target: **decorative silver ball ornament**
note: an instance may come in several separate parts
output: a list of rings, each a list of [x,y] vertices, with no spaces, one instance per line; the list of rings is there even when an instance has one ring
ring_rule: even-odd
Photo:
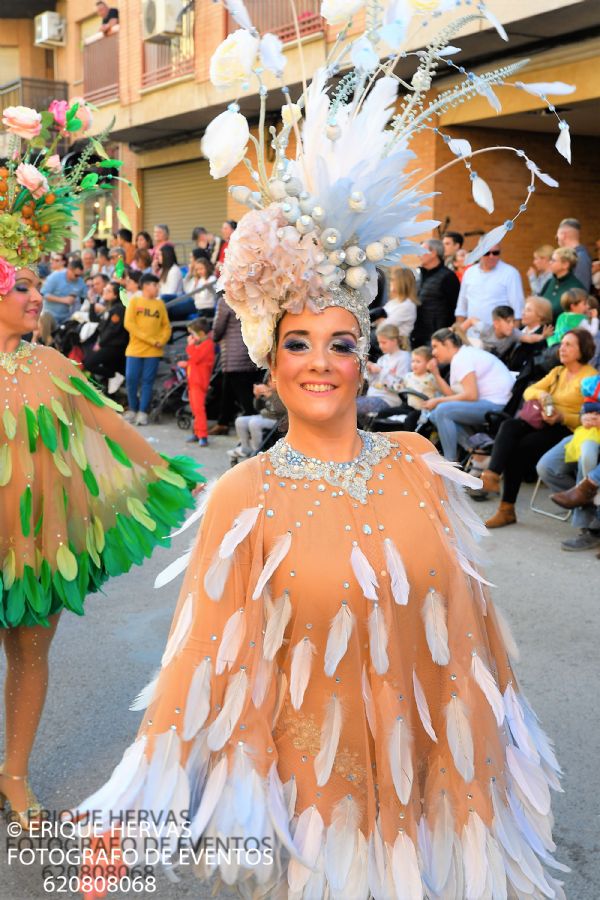
[[[329,140],[334,141],[338,140],[341,135],[341,130],[340,126],[335,124],[331,124],[326,126],[326,136]]]
[[[328,254],[328,260],[332,265],[338,266],[345,262],[346,258],[346,254],[344,250],[336,250]]]
[[[321,224],[325,220],[326,216],[326,211],[320,206],[318,205],[313,207],[311,214],[313,219],[316,223]]]
[[[295,224],[300,217],[301,213],[298,204],[294,202],[290,202],[282,204],[282,211],[287,221],[292,224]]]
[[[366,254],[363,249],[355,245],[352,245],[346,248],[346,257],[345,262],[352,267],[361,265],[366,260]]]
[[[336,228],[328,228],[323,231],[321,235],[321,243],[326,251],[337,249],[341,242],[341,233]],[[313,209],[313,219],[315,219],[315,212]]]
[[[359,191],[353,191],[350,195],[348,201],[348,205],[350,209],[356,212],[360,212],[364,211],[367,207],[366,200],[363,193]]]
[[[287,196],[286,187],[284,183],[281,179],[274,179],[269,182],[268,187],[270,197],[276,201],[285,199]]]
[[[301,235],[307,234],[314,230],[315,225],[313,219],[308,215],[301,215],[297,220],[295,224],[297,230]]]
[[[311,215],[316,205],[317,200],[304,190],[298,197],[300,208],[303,214]]]
[[[365,251],[367,259],[372,262],[379,262],[385,257],[385,250],[382,242],[376,241],[368,244]]]
[[[346,284],[353,289],[359,289],[366,283],[368,276],[367,270],[361,266],[354,266],[346,270],[344,279]]]
[[[247,204],[253,193],[247,186],[239,185],[229,187],[229,192],[233,200],[242,204]]]
[[[397,249],[399,243],[397,238],[393,236],[385,236],[381,238],[381,243],[383,246],[386,255],[392,252]]]
[[[303,190],[303,185],[301,181],[297,178],[290,177],[286,176],[283,180],[285,185],[285,189],[288,196],[294,197],[298,197]]]

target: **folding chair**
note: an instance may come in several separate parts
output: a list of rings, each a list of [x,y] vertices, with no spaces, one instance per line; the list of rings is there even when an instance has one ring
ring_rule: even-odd
[[[530,509],[536,513],[556,520],[565,522],[568,521],[572,513],[572,510],[566,510],[562,513],[557,513],[544,509],[540,506],[535,505],[538,494],[543,483],[541,478],[538,478],[530,501]]]

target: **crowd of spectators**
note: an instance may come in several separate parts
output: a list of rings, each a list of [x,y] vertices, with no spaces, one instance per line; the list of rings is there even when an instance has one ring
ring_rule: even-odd
[[[469,266],[462,233],[451,231],[423,242],[418,267],[395,269],[387,282],[381,277],[379,294],[371,309],[372,343],[364,393],[357,401],[358,422],[364,427],[379,427],[384,417],[397,429],[418,430],[435,438],[447,459],[480,468],[486,492],[500,494],[500,507],[487,523],[490,528],[516,523],[515,503],[521,482],[539,477],[552,489],[559,506],[583,501],[572,521],[580,531],[562,544],[571,551],[600,545],[600,519],[593,504],[600,481],[600,402],[592,389],[600,357],[598,298],[600,291],[600,240],[593,261],[581,238],[579,221],[569,217],[558,224],[554,241],[533,249],[531,267],[521,274],[504,256],[501,245],[492,246],[478,262]],[[278,397],[251,361],[242,339],[240,323],[218,291],[218,279],[235,221],[225,221],[218,237],[199,225],[191,235],[192,248],[185,263],[179,259],[167,224],[157,224],[151,233],[120,228],[107,248],[89,240],[77,255],[51,254],[43,287],[44,309],[36,339],[58,344],[110,392],[127,391],[127,419],[141,426],[147,423],[160,362],[174,326],[188,341],[179,353],[186,371],[195,426],[190,440],[206,447],[209,435],[229,433],[234,423],[240,444],[230,453],[234,461],[254,453],[281,413]],[[217,370],[219,387],[209,430],[205,405]]]

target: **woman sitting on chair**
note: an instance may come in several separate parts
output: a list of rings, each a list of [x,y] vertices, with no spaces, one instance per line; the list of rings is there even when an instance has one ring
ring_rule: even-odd
[[[489,468],[482,475],[485,490],[494,493],[501,493],[502,498],[498,510],[485,524],[490,528],[502,527],[516,522],[515,504],[521,483],[529,472],[533,471],[541,456],[573,432],[579,423],[579,411],[581,403],[581,383],[584,378],[596,374],[595,369],[588,364],[595,351],[594,340],[588,331],[578,328],[566,333],[561,342],[559,351],[560,365],[551,370],[544,378],[527,388],[524,393],[524,401],[539,401],[541,417],[539,423],[521,416],[502,423],[495,441]]]

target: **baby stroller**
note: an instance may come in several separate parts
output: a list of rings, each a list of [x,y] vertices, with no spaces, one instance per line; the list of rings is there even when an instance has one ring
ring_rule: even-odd
[[[188,401],[187,380],[185,370],[173,363],[169,368],[169,374],[155,390],[152,406],[149,413],[150,422],[158,423],[162,414],[167,413],[174,414],[179,428],[186,430],[191,427],[192,417]]]

